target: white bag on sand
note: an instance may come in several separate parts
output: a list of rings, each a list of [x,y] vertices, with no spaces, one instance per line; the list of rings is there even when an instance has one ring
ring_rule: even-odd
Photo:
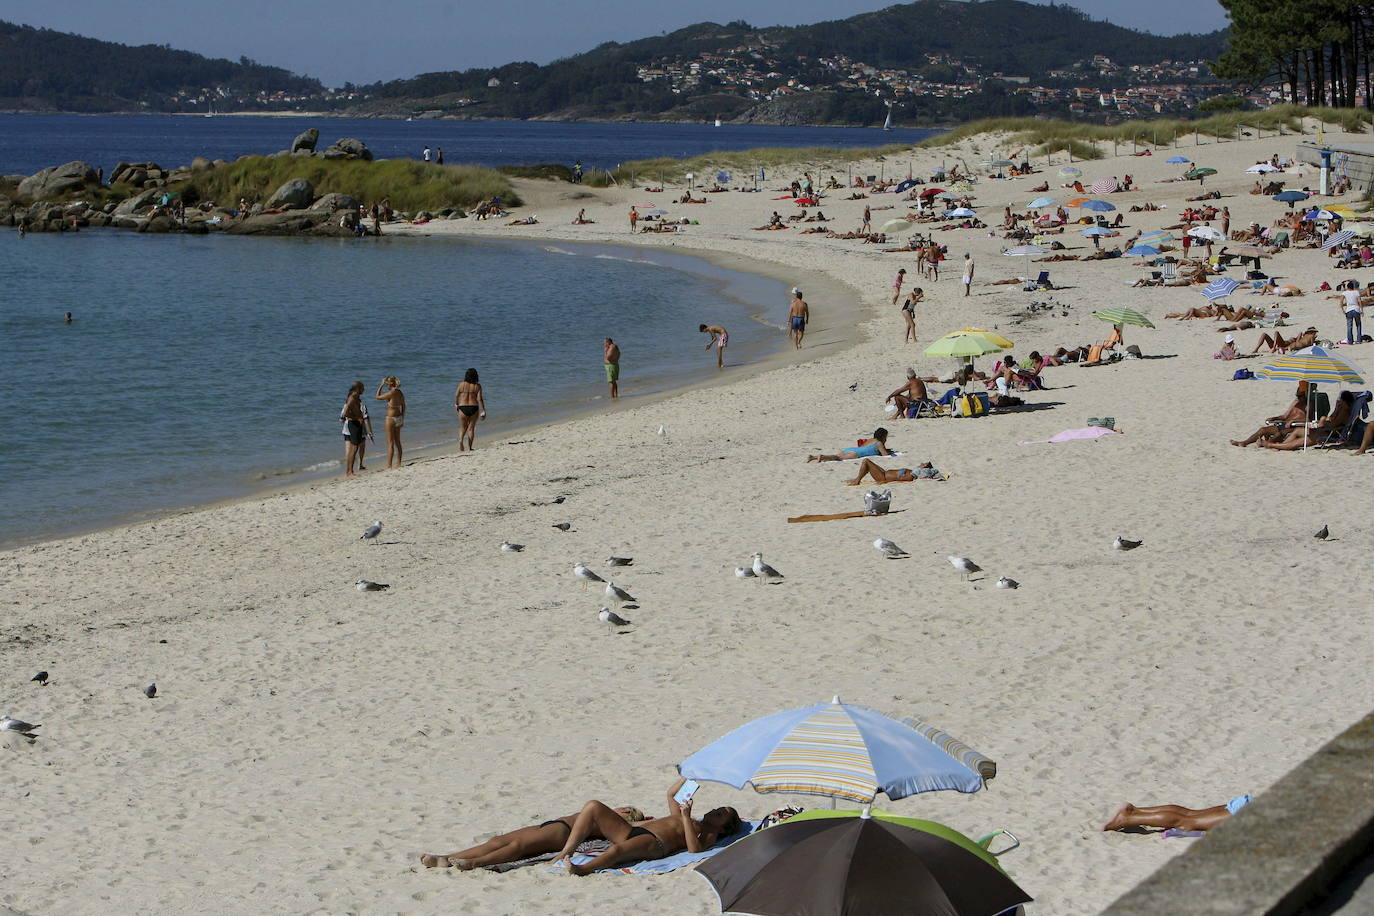
[[[865,515],[879,515],[888,513],[892,497],[891,489],[881,492],[875,490],[867,492],[864,496]]]

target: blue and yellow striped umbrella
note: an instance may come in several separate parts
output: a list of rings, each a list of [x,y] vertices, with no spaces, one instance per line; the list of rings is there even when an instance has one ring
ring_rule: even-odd
[[[833,702],[779,712],[743,726],[688,757],[678,768],[681,775],[695,780],[721,782],[740,789],[749,784],[758,792],[823,796],[870,804],[880,791],[893,800],[925,791],[952,790],[968,793],[978,791],[995,770],[995,764],[944,734],[924,725],[922,730],[864,707],[842,704],[835,698]]]
[[[1270,380],[1295,381],[1306,381],[1312,383],[1363,384],[1362,374],[1357,368],[1342,358],[1317,345],[1296,352],[1276,357],[1255,373],[1257,377]]]

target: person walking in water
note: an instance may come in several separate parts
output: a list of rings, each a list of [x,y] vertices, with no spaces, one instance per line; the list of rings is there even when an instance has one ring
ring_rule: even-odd
[[[723,367],[723,352],[728,343],[728,333],[723,326],[715,325],[699,324],[699,331],[710,335],[711,339],[705,347],[709,351],[714,345],[717,350],[717,359],[718,369]]]
[[[379,385],[374,398],[387,401],[387,413],[384,421],[387,444],[387,470],[393,466],[393,457],[396,469],[401,467],[403,451],[400,434],[403,424],[406,407],[406,401],[395,376],[387,376]]]
[[[355,467],[360,463],[359,448],[366,435],[370,435],[367,418],[361,403],[361,397],[364,387],[362,381],[355,381],[350,387],[340,415],[345,446],[345,477],[356,477]]]
[[[473,368],[467,368],[463,381],[457,386],[454,397],[455,407],[460,423],[460,450],[474,450],[475,428],[478,420],[486,417],[484,398],[477,371]]]
[[[628,218],[629,222],[630,232],[635,233],[639,215],[635,206],[631,205]]]
[[[618,380],[620,372],[620,364],[621,353],[620,349],[611,338],[607,337],[603,343],[603,360],[606,379],[609,386],[610,398],[614,399],[618,398]]]
[[[793,341],[796,349],[801,349],[807,323],[809,319],[809,307],[804,299],[801,291],[797,288],[793,288],[789,312],[789,335]]]

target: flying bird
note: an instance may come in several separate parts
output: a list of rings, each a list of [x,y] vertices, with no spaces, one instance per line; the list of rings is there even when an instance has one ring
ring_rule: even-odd
[[[957,570],[961,572],[966,580],[974,573],[981,572],[982,568],[968,558],[953,556],[949,556],[947,559]]]
[[[37,738],[33,731],[42,726],[37,724],[33,724],[7,716],[0,720],[0,732],[5,730],[17,732],[30,739]]]
[[[634,562],[633,558],[610,556],[606,562],[613,567],[623,567],[632,566]]]
[[[752,570],[756,576],[766,581],[774,579],[780,580],[786,578],[773,567],[763,562],[761,553],[756,552],[753,556]]]
[[[1118,535],[1114,540],[1112,545],[1113,549],[1125,551],[1132,550],[1142,546],[1143,541],[1134,541],[1128,540]]]
[[[589,583],[598,583],[605,582],[605,579],[578,562],[573,569],[573,574],[581,580],[584,588]]]
[[[360,537],[363,540],[372,540],[379,536],[382,529],[382,521],[376,521],[364,531]]]
[[[633,603],[637,601],[626,591],[618,587],[612,581],[607,583],[606,587],[604,591],[606,597],[623,604]]]
[[[520,552],[525,549],[525,545],[521,544],[515,544],[508,541],[503,541],[499,548],[503,551],[510,552]]]
[[[996,588],[1011,589],[1015,589],[1019,588],[1020,583],[1007,577],[1004,576],[999,578],[995,584]]]
[[[40,684],[40,686],[46,686],[49,678],[49,673],[45,670],[44,670],[37,673],[31,680]]]
[[[734,573],[736,577],[742,579],[755,578],[756,574],[751,567],[736,567]]]
[[[155,698],[157,694],[157,687],[154,682],[142,690],[143,694],[150,699]]]
[[[564,532],[569,531],[572,526],[571,523],[565,522],[559,522],[561,523],[556,523],[551,526]]]
[[[1315,538],[1321,540],[1326,540],[1329,536],[1329,529],[1327,525],[1323,525],[1321,529],[1317,531],[1314,535]]]
[[[900,558],[908,555],[906,551],[902,549],[892,541],[884,538],[878,538],[873,543],[874,548],[882,553],[889,558]]]
[[[390,584],[385,584],[363,579],[360,579],[355,582],[355,589],[361,592],[372,591],[382,591],[390,588]]]
[[[601,606],[598,617],[601,621],[616,627],[630,625],[631,621],[622,617],[605,606]]]

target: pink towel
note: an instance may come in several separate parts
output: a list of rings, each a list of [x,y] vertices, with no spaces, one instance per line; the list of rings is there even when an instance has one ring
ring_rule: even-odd
[[[1066,430],[1046,440],[1019,441],[1019,445],[1033,444],[1056,443],[1086,439],[1095,439],[1109,435],[1117,434],[1116,430],[1103,427],[1086,427],[1088,428]]]

